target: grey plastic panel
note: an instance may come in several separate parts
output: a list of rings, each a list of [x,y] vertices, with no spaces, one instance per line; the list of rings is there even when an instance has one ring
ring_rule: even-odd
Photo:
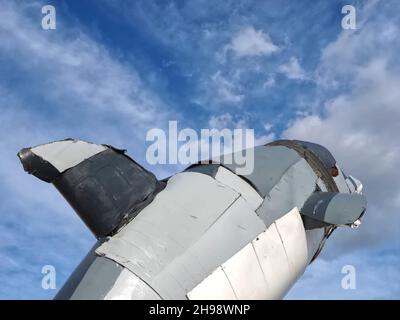
[[[301,213],[313,219],[334,225],[348,225],[354,223],[363,214],[366,209],[367,204],[365,196],[358,194],[349,194],[325,192],[319,192],[313,194],[306,202],[301,210]]]

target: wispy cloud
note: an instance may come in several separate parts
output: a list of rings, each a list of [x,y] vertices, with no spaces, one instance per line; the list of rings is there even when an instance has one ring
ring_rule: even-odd
[[[217,73],[212,76],[213,83],[214,83],[217,96],[223,103],[227,103],[235,105],[239,104],[243,99],[243,95],[238,93],[239,88],[235,87],[235,84],[222,76],[220,71],[217,72]]]
[[[340,8],[328,1],[315,3],[304,11],[304,5],[295,1],[268,1],[261,4],[250,1],[225,1],[211,4],[200,0],[180,2],[125,1],[81,2],[78,10],[73,2],[60,1],[59,24],[55,32],[40,29],[40,2],[0,1],[0,124],[2,165],[0,169],[0,208],[2,216],[0,231],[4,239],[0,247],[2,275],[0,297],[49,298],[55,293],[40,289],[41,265],[50,263],[57,267],[61,284],[94,240],[62,198],[52,187],[26,175],[15,156],[19,148],[69,136],[123,147],[140,162],[144,164],[146,130],[153,127],[166,127],[169,120],[178,120],[180,127],[255,128],[257,145],[280,136],[306,139],[322,143],[331,149],[344,169],[363,181],[369,202],[368,212],[359,230],[337,230],[329,240],[320,260],[316,261],[297,288],[296,297],[380,297],[399,296],[394,287],[385,295],[382,288],[386,277],[392,282],[398,274],[394,268],[375,266],[367,254],[375,255],[381,265],[398,263],[390,250],[398,247],[398,215],[400,192],[395,182],[399,180],[396,165],[400,158],[396,140],[399,130],[398,85],[400,81],[398,2],[394,1],[370,1],[357,5],[357,30],[340,31]],[[336,273],[344,262],[355,264],[364,280],[369,270],[378,280],[362,281],[356,295],[343,293]],[[177,168],[156,167],[156,172],[161,176],[171,173]],[[80,8],[90,5],[90,22]],[[381,251],[390,246],[388,253]]]
[[[306,80],[307,78],[305,71],[304,71],[296,57],[291,57],[287,63],[283,64],[279,67],[279,72],[283,73],[286,76],[290,79],[299,80]]]
[[[398,26],[399,17],[389,19],[383,15],[371,15],[358,32],[342,31],[337,40],[329,44],[322,53],[321,63],[317,68],[318,77],[317,81],[319,96],[322,106],[316,112],[296,118],[283,133],[283,137],[311,140],[327,146],[333,153],[346,172],[360,178],[364,184],[369,206],[364,223],[354,235],[350,232],[339,231],[330,239],[336,246],[325,254],[332,258],[341,253],[362,248],[379,246],[386,242],[391,242],[399,244],[398,237],[400,230],[400,217],[397,213],[400,208],[393,199],[397,197],[400,191],[394,182],[400,180],[400,175],[397,166],[400,160],[400,148],[396,139],[400,131],[400,111],[399,107],[400,95],[398,88],[400,81],[400,71],[398,67],[399,63],[397,52],[400,47],[397,37],[390,35],[383,41],[381,36],[388,27],[392,30]],[[378,9],[381,13],[391,10],[389,6]],[[360,10],[361,17],[365,12]]]
[[[0,124],[2,165],[0,169],[1,215],[0,233],[4,236],[0,248],[2,274],[1,279],[0,298],[51,298],[56,292],[41,289],[41,267],[49,263],[56,267],[58,288],[94,242],[94,238],[53,187],[27,175],[23,170],[16,155],[20,148],[68,137],[82,138],[100,143],[108,143],[133,150],[139,161],[143,163],[145,151],[144,139],[147,128],[162,126],[169,117],[178,118],[158,96],[147,88],[136,71],[129,65],[120,61],[102,45],[80,29],[77,25],[46,32],[35,19],[40,18],[40,6],[38,2],[19,3],[0,1],[0,67],[2,71],[0,75]]]
[[[288,299],[298,299],[302,300],[307,299],[378,299],[394,299],[400,295],[400,285],[398,280],[400,276],[400,269],[397,267],[400,262],[400,256],[395,253],[397,246],[390,246],[392,247],[370,250],[362,250],[341,256],[334,260],[326,260],[321,258],[309,266],[302,278],[298,281],[285,298]],[[354,269],[355,289],[344,289],[342,286],[343,279],[347,274],[343,267],[349,265]]]
[[[238,32],[234,34],[230,43],[224,46],[222,50],[222,54],[225,55],[231,51],[232,51],[235,56],[239,58],[244,57],[263,56],[267,56],[275,52],[279,49],[271,40],[269,35],[262,30],[257,30],[252,26],[246,26]]]
[[[4,1],[0,15],[0,30],[2,38],[0,45],[0,51],[4,60],[22,73],[27,73],[32,81],[27,93],[31,91],[42,96],[46,103],[53,106],[53,110],[48,110],[52,114],[64,114],[68,112],[87,118],[97,118],[109,116],[111,121],[117,115],[124,118],[123,124],[142,128],[166,118],[168,107],[152,92],[146,88],[135,70],[127,64],[113,57],[107,49],[76,27],[69,28],[68,33],[58,29],[52,34],[41,29],[39,24],[32,21],[28,14],[35,10],[40,10],[39,5],[32,3],[28,6],[20,6]]]

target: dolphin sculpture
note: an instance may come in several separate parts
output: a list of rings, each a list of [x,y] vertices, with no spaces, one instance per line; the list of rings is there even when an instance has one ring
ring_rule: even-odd
[[[362,183],[341,170],[331,153],[323,146],[309,142],[294,140],[279,140],[253,149],[254,170],[247,174],[237,174],[236,165],[213,159],[206,164],[194,164],[169,178],[160,180],[128,156],[125,151],[106,145],[100,145],[72,139],[67,139],[20,150],[18,155],[25,171],[46,182],[52,183],[65,198],[95,236],[97,242],[56,295],[55,299],[281,299],[320,253],[326,240],[338,226],[357,228],[366,209],[366,198],[362,194]]]

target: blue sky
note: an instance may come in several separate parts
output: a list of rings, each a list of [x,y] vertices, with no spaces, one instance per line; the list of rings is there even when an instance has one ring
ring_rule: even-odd
[[[56,266],[58,289],[96,240],[53,187],[25,174],[16,156],[20,148],[68,137],[78,138],[128,149],[129,154],[161,178],[178,171],[177,166],[151,166],[145,163],[146,133],[150,128],[166,128],[169,120],[178,120],[178,128],[254,128],[258,144],[282,137],[303,139],[322,143],[332,151],[343,169],[363,181],[370,207],[359,230],[342,229],[333,234],[319,259],[314,263],[286,297],[294,299],[400,299],[400,246],[399,239],[400,179],[399,162],[400,102],[400,3],[394,0],[372,1],[192,1],[0,1],[0,131],[1,135],[0,202],[0,299],[51,299],[57,291],[41,289],[41,267],[48,264]],[[341,29],[341,7],[346,4],[355,5],[357,12],[357,30]],[[46,4],[55,5],[57,17],[57,30],[41,29],[41,7]],[[357,287],[354,291],[341,288],[342,268],[352,264],[356,270]]]

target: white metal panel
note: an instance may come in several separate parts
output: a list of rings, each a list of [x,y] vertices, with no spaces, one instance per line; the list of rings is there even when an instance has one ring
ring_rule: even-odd
[[[227,169],[222,166],[220,166],[215,176],[216,180],[228,186],[236,191],[241,194],[241,195],[249,204],[252,209],[255,210],[263,203],[263,199],[252,186],[241,178]]]
[[[164,256],[159,256],[156,254],[161,252],[157,250],[157,244],[150,242],[144,245],[141,241],[140,237],[136,237],[131,243],[130,239],[118,238],[113,238],[101,245],[96,251],[99,254],[101,254],[117,262],[139,276],[143,280],[164,299],[184,299],[187,292],[181,285],[178,280],[169,273],[165,268],[175,256],[183,252],[181,247],[180,251],[176,251],[176,246],[166,246]],[[194,265],[193,269],[187,268],[183,274],[185,276],[192,275],[191,272],[196,272],[199,266]],[[138,234],[132,232],[132,236]]]
[[[142,210],[140,214],[111,239],[100,246],[96,252],[118,262],[143,280],[164,299],[181,299],[187,297],[195,299],[228,299],[236,297],[223,270],[212,272],[223,264],[228,270],[241,298],[281,298],[293,284],[298,275],[303,272],[302,261],[303,253],[307,254],[307,246],[304,229],[297,208],[291,211],[265,231],[265,225],[242,197],[236,192],[208,176],[192,172],[185,172],[172,177],[164,190],[157,195],[152,203]],[[240,272],[246,280],[250,273],[248,287],[240,287]],[[254,255],[246,251],[254,245]],[[254,270],[259,264],[261,267],[258,272]],[[236,261],[232,266],[227,261]],[[279,224],[281,235],[277,232]]]
[[[262,233],[254,240],[252,242],[268,286],[268,291],[266,294],[265,299],[281,299],[286,293],[292,285],[292,279],[285,250],[279,234],[274,222],[266,231]]]
[[[256,254],[253,245],[250,243],[222,265],[222,267],[238,299],[265,299],[268,291],[268,287]]]
[[[157,195],[151,204],[142,210],[139,215],[123,228],[113,237],[99,247],[96,252],[118,262],[143,279],[164,298],[175,299],[183,296],[224,261],[216,260],[209,253],[214,251],[212,247],[208,247],[200,257],[190,256],[189,248],[210,231],[220,217],[240,196],[236,191],[224,186],[209,176],[192,172],[185,172],[173,176],[168,182],[166,188]],[[262,223],[242,198],[241,203],[246,204],[247,210],[242,213],[242,224],[250,230],[255,218],[261,225]],[[202,264],[198,262],[201,258],[211,265],[212,269],[205,271]],[[209,238],[208,243],[213,246],[213,239]],[[246,216],[250,212],[254,218]],[[223,225],[217,230],[223,230]],[[242,239],[239,233],[238,241]],[[251,238],[247,242],[255,236],[251,234]],[[236,252],[237,248],[229,257]],[[236,226],[235,231],[240,227]]]
[[[283,242],[293,277],[294,276],[296,280],[304,271],[307,265],[308,256],[307,245],[307,241],[304,226],[299,212],[297,206],[291,210],[291,211],[275,222],[278,231]]]
[[[147,244],[147,246],[142,247],[140,240],[132,242],[128,239],[124,238],[116,237],[102,244],[96,251],[96,253],[102,254],[128,268],[139,276],[146,280],[149,280],[158,274],[163,268],[163,260],[158,258],[152,249],[151,244]]]
[[[225,262],[254,239],[259,233],[265,230],[265,226],[261,219],[257,216],[255,212],[249,208],[248,203],[240,197],[232,204],[194,245],[189,248],[188,253],[198,259],[208,274],[218,266]]]
[[[258,234],[265,229],[265,226],[255,213],[248,207],[248,203],[241,197],[236,200],[202,236],[198,240],[183,253],[175,258],[169,263],[164,268],[156,277],[160,279],[164,278],[164,273],[168,273],[178,281],[182,287],[189,291],[215,269],[234,255],[253,239]]]
[[[189,252],[185,251],[186,249],[168,236],[168,235],[164,230],[160,230],[152,225],[142,221],[141,225],[133,224],[130,226],[133,233],[136,231],[142,235],[142,237],[136,237],[135,242],[138,246],[142,246],[146,248],[151,247],[153,254],[157,257],[156,260],[161,262],[161,265],[166,268],[168,273],[170,268],[174,274],[179,273],[176,277],[182,285],[182,286],[188,290],[193,288],[193,284],[197,283],[204,278],[204,274],[208,274],[203,268],[197,257],[191,256]],[[161,268],[157,275],[162,276]],[[147,262],[153,264],[154,264],[153,259],[152,259]],[[145,230],[145,235],[144,237],[143,230]],[[145,223],[146,227],[142,228]]]
[[[281,299],[293,285],[296,280],[304,271],[307,261],[307,243],[305,233],[299,213],[297,208],[294,208],[284,216],[271,225],[268,229],[261,233],[250,243],[240,250],[225,262],[221,266],[234,292],[237,299]],[[210,283],[212,278],[210,275],[200,285],[191,291],[196,293],[199,289],[203,298],[207,300],[207,290],[213,290],[220,291],[218,287],[224,285],[216,281],[212,287]]]
[[[224,272],[220,266],[186,295],[191,300],[232,300],[237,299],[233,290]]]
[[[91,157],[107,149],[108,148],[104,146],[77,140],[65,140],[63,141],[58,141],[38,146],[31,149],[33,153],[52,164],[59,172],[63,172],[68,169],[75,166],[80,163],[86,159]]]
[[[114,285],[108,293],[105,298],[105,300],[132,300],[136,299],[145,300],[161,300],[160,296],[138,277],[127,269],[124,269],[119,276],[116,281]]]
[[[206,175],[193,172],[182,172],[170,178],[165,189],[157,195],[151,204],[142,210],[132,223],[137,225],[144,221],[151,223],[154,227],[167,233],[168,236],[184,247],[187,247],[199,238],[240,195],[232,189],[222,186],[212,178]],[[129,225],[121,231],[119,236],[123,237],[125,236],[129,237],[130,229]],[[146,228],[141,230],[145,232]]]

